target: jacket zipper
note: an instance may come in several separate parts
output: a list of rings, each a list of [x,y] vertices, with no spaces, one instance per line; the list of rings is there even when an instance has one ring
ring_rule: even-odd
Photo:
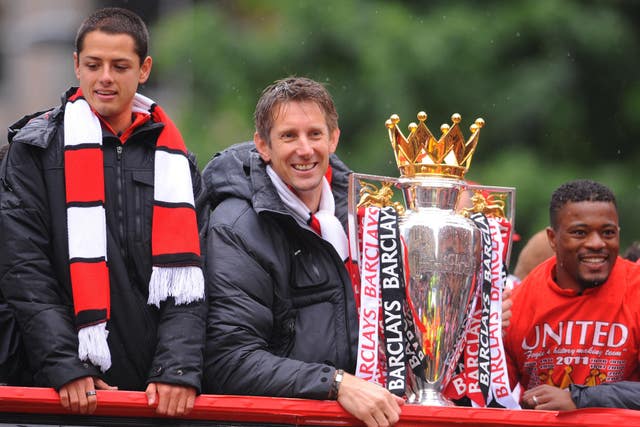
[[[117,221],[118,219],[118,229],[120,236],[120,248],[122,256],[124,260],[128,260],[128,254],[125,225],[124,204],[124,178],[122,157],[123,155],[123,147],[119,140],[116,146],[116,158],[117,160],[116,175],[118,210]]]

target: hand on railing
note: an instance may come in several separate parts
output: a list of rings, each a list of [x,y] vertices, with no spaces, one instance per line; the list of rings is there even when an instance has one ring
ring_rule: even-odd
[[[99,378],[94,378],[89,376],[80,378],[70,382],[61,387],[59,391],[60,401],[63,407],[75,413],[86,414],[92,414],[97,407],[97,401],[96,390],[117,390],[117,387],[111,386]]]
[[[196,391],[194,387],[176,385],[163,383],[150,383],[145,392],[147,396],[149,406],[156,406],[156,412],[161,415],[176,416],[180,416],[187,415],[193,409],[196,395]]]
[[[386,427],[391,426],[399,420],[401,412],[401,407],[404,403],[403,399],[391,393],[384,388],[376,384],[361,379],[349,374],[345,374],[340,386],[337,399],[341,406],[348,412],[365,423],[369,427]]]
[[[549,385],[540,385],[524,392],[522,398],[522,406],[527,409],[548,410],[572,410],[577,408],[571,397],[571,393],[568,390]]]

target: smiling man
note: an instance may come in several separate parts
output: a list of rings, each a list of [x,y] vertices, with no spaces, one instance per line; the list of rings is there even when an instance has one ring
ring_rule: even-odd
[[[126,9],[108,8],[96,11],[83,22],[78,31],[73,62],[79,85],[65,92],[60,107],[25,117],[10,128],[10,147],[0,174],[0,236],[0,291],[17,320],[35,385],[57,388],[63,406],[73,412],[86,414],[94,412],[100,395],[95,390],[111,389],[144,390],[158,414],[181,415],[190,412],[201,383],[206,308],[195,199],[202,186],[194,158],[186,149],[180,133],[161,107],[137,92],[139,86],[148,80],[153,60],[147,55],[148,31],[140,17]]]
[[[348,255],[346,233],[348,169],[334,154],[340,134],[335,107],[329,94],[321,84],[306,78],[288,78],[276,82],[265,89],[256,107],[254,143],[239,144],[217,154],[205,169],[203,175],[212,209],[208,230],[206,266],[209,301],[204,387],[207,392],[336,400],[349,412],[370,426],[387,426],[397,422],[403,401],[382,387],[353,376],[356,361],[357,319],[351,279],[345,264]]]
[[[511,324],[505,331],[505,345],[512,384],[518,382],[526,389],[522,401],[523,406],[538,409],[570,409],[572,404],[571,392],[578,393],[583,387],[638,378],[640,331],[638,308],[640,301],[640,266],[618,256],[620,240],[617,208],[614,194],[604,185],[588,180],[575,180],[562,185],[552,195],[550,206],[550,226],[547,230],[547,238],[556,255],[533,270],[514,291]],[[580,406],[591,406],[586,397],[579,401]]]

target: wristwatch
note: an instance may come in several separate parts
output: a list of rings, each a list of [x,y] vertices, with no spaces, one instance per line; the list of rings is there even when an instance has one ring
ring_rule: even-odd
[[[336,369],[334,377],[329,394],[329,399],[337,399],[340,386],[344,376],[344,371],[341,369]]]

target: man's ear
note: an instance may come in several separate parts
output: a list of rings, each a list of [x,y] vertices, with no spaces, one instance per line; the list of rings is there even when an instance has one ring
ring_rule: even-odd
[[[556,252],[555,231],[552,227],[547,227],[546,230],[547,238],[550,246],[553,251]]]
[[[335,153],[336,150],[338,145],[340,133],[340,129],[336,128],[331,132],[330,139],[330,144],[329,149],[330,147],[330,153]]]
[[[271,151],[268,143],[260,136],[258,132],[254,132],[254,141],[257,150],[265,163],[270,163],[271,157]]]
[[[144,60],[141,65],[139,79],[139,84],[144,84],[148,79],[151,71],[152,65],[152,58],[148,55]]]
[[[79,67],[79,57],[77,52],[74,52],[73,54],[74,66],[74,70],[76,77],[79,81],[80,78]]]

